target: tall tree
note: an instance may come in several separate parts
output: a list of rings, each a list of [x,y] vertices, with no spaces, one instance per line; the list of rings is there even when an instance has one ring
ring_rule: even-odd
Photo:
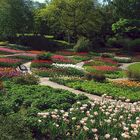
[[[31,4],[29,0],[1,0],[0,3],[0,34],[3,36],[13,36],[17,34],[15,33],[24,33],[30,31],[30,30],[32,27],[32,23],[33,19],[32,14],[30,7],[30,3]]]

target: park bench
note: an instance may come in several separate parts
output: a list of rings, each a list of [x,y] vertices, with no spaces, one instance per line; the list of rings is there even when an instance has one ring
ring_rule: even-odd
[[[28,68],[24,65],[20,65],[19,67],[18,65],[18,70],[22,71],[21,72],[25,74],[28,73]]]

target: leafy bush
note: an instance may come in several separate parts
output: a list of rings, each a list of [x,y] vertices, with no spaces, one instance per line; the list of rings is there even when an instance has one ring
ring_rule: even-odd
[[[51,60],[52,55],[49,51],[48,53],[39,54],[37,57],[38,60]]]
[[[21,45],[17,44],[8,44],[8,46],[7,47],[12,49],[21,50],[28,50],[30,49],[26,46]]]
[[[132,62],[132,59],[128,57],[114,57],[113,60],[117,61],[119,63],[128,63]]]
[[[63,50],[70,47],[70,44],[64,41],[56,40],[52,38],[49,38],[49,39],[44,36],[31,35],[25,34],[27,35],[21,36],[23,35],[16,36],[18,37],[14,37],[10,39],[9,38],[9,42],[13,43],[14,44],[19,44],[24,46],[28,46],[27,48],[31,50],[39,50],[54,51]]]
[[[29,128],[27,127],[23,118],[21,118],[23,117],[17,114],[13,115],[7,116],[1,116],[0,114],[0,139],[3,140],[22,140],[20,139],[27,140],[33,140],[32,135],[32,133],[31,133]]]
[[[86,79],[89,80],[93,80],[93,79],[98,82],[104,82],[106,79],[105,75],[102,73],[97,72],[95,73],[87,73],[85,76]]]
[[[30,74],[25,74],[27,75],[23,75],[13,78],[13,82],[17,84],[26,85],[35,85],[39,84],[39,78],[35,76]]]
[[[47,68],[51,68],[52,66],[52,64],[53,62],[49,60],[33,60],[31,64],[31,67],[34,68],[40,68],[44,67]]]
[[[82,80],[75,79],[77,80],[74,79],[54,78],[52,80],[59,83],[70,87],[75,89],[87,92],[92,94],[101,95],[106,94],[111,96],[115,98],[116,99],[120,99],[120,97],[124,97],[131,100],[132,101],[139,101],[140,99],[140,87],[123,87],[117,86],[109,82],[102,83],[93,81],[92,79],[91,81],[85,80],[80,79]]]
[[[0,46],[7,46],[9,44],[8,41],[0,41]]]
[[[46,68],[42,68],[35,70],[34,69],[34,73],[40,76],[45,77],[55,77],[68,76],[83,77],[84,76],[84,72],[80,70],[73,68],[68,67],[68,68],[61,67],[57,68],[55,67],[50,68],[52,69]]]
[[[4,87],[3,86],[3,82],[1,80],[0,82],[0,92]]]
[[[127,74],[129,78],[135,80],[140,81],[140,63],[137,63],[130,65],[128,68]]]
[[[74,46],[74,50],[77,52],[85,52],[89,51],[91,43],[90,45],[90,43],[89,39],[88,39],[84,37],[80,37],[78,41],[77,40],[77,44]]]
[[[106,57],[113,58],[115,55],[112,53],[102,53],[101,55],[102,57]]]

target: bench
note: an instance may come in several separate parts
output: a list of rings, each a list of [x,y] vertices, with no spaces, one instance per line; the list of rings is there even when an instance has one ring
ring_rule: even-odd
[[[28,69],[25,65],[21,65],[17,67],[19,68],[18,69],[23,73],[28,73]]]

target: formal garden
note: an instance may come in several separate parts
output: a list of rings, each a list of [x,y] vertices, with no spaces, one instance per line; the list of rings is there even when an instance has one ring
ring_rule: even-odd
[[[138,0],[108,0],[102,1],[94,0],[57,0],[47,1],[43,3],[29,0],[1,0],[0,3],[0,140],[128,140],[140,140],[140,37],[140,17],[139,13],[140,3]]]

